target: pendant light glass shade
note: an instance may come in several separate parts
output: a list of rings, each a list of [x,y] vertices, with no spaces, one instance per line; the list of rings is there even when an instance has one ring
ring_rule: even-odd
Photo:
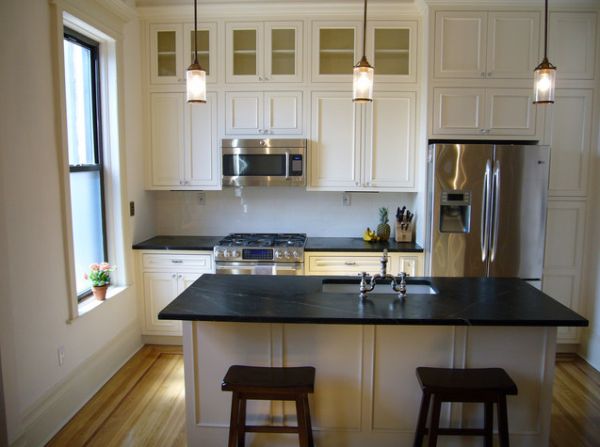
[[[194,103],[206,103],[206,71],[202,68],[198,62],[197,51],[197,0],[194,0],[194,61],[188,68],[186,72],[186,80],[187,102]]]
[[[362,59],[353,67],[353,102],[360,102],[358,103],[370,102],[373,100],[374,68],[369,63],[366,58],[365,52],[366,42],[366,30],[367,8],[367,0],[365,0],[364,5],[363,30],[363,44]]]
[[[548,0],[545,0],[545,16],[544,39],[544,60],[534,69],[534,104],[554,104],[556,81],[556,67],[549,62],[547,56],[548,30]]]
[[[198,63],[192,63],[187,70],[186,73],[187,98],[187,102],[191,102],[206,103],[206,73]]]
[[[546,57],[541,64],[536,67],[534,74],[534,104],[554,104],[556,79],[556,67],[549,63]]]
[[[364,55],[360,62],[353,68],[353,102],[371,102],[373,97],[374,68],[370,66]]]

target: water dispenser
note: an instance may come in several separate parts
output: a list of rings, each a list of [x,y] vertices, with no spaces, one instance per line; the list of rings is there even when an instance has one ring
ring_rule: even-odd
[[[442,191],[440,203],[440,220],[439,231],[445,233],[470,233],[471,207],[471,191],[452,190],[454,191]]]

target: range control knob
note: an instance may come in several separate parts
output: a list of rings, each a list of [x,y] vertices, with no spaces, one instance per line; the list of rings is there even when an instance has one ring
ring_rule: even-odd
[[[300,257],[298,252],[295,249],[292,253],[292,255],[294,259],[298,259]]]
[[[287,250],[285,250],[284,255],[286,259],[289,259],[291,255],[289,251]]]
[[[275,250],[274,255],[276,259],[279,259],[283,257],[283,253],[281,251],[277,250]]]
[[[238,250],[233,250],[231,253],[232,257],[236,258],[240,256],[240,254]]]
[[[224,258],[228,258],[230,255],[229,250],[225,249],[227,250],[224,250],[223,255]]]
[[[221,250],[216,250],[215,255],[218,259],[219,258],[223,256],[223,251]]]

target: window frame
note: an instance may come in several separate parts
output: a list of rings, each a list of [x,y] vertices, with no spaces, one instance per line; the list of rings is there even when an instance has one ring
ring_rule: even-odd
[[[81,46],[90,51],[91,76],[92,92],[92,107],[93,155],[95,163],[91,164],[79,164],[75,165],[68,163],[69,177],[74,173],[83,172],[99,172],[100,205],[102,234],[102,248],[104,261],[108,261],[108,246],[106,212],[106,198],[104,178],[104,160],[102,132],[102,122],[100,72],[100,55],[99,53],[100,43],[64,25],[63,28],[63,39]],[[92,291],[91,287],[76,295],[78,304],[91,295]],[[73,216],[73,206],[71,202],[71,216]]]

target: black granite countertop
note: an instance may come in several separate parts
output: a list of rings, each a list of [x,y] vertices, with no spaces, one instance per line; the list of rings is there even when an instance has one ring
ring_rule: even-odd
[[[344,252],[376,252],[381,253],[385,248],[390,252],[423,252],[423,248],[412,242],[396,242],[392,240],[385,242],[366,242],[360,238],[330,237],[309,237],[305,247],[305,251],[321,251]]]
[[[384,288],[393,293],[372,294],[366,302],[361,302],[357,293],[323,293],[322,288],[324,281],[340,281],[339,277],[331,278],[312,276],[279,276],[215,275],[209,274],[201,277],[158,314],[159,319],[240,322],[348,324],[457,325],[500,326],[587,326],[587,320],[522,280],[509,278],[411,278],[409,282],[428,282],[439,294],[410,294],[402,300],[398,300],[388,284],[378,284],[376,288]],[[356,281],[356,277],[343,279]]]
[[[423,249],[415,243],[400,243],[392,241],[384,242],[366,242],[359,238],[329,237],[308,237],[304,251],[358,252],[381,252],[386,248],[391,252],[423,252]],[[159,235],[133,245],[133,249],[160,250],[213,250],[213,248],[223,236],[179,236]]]
[[[222,236],[177,236],[159,235],[133,245],[133,249],[154,250],[207,250],[212,251],[214,246],[224,237]]]

